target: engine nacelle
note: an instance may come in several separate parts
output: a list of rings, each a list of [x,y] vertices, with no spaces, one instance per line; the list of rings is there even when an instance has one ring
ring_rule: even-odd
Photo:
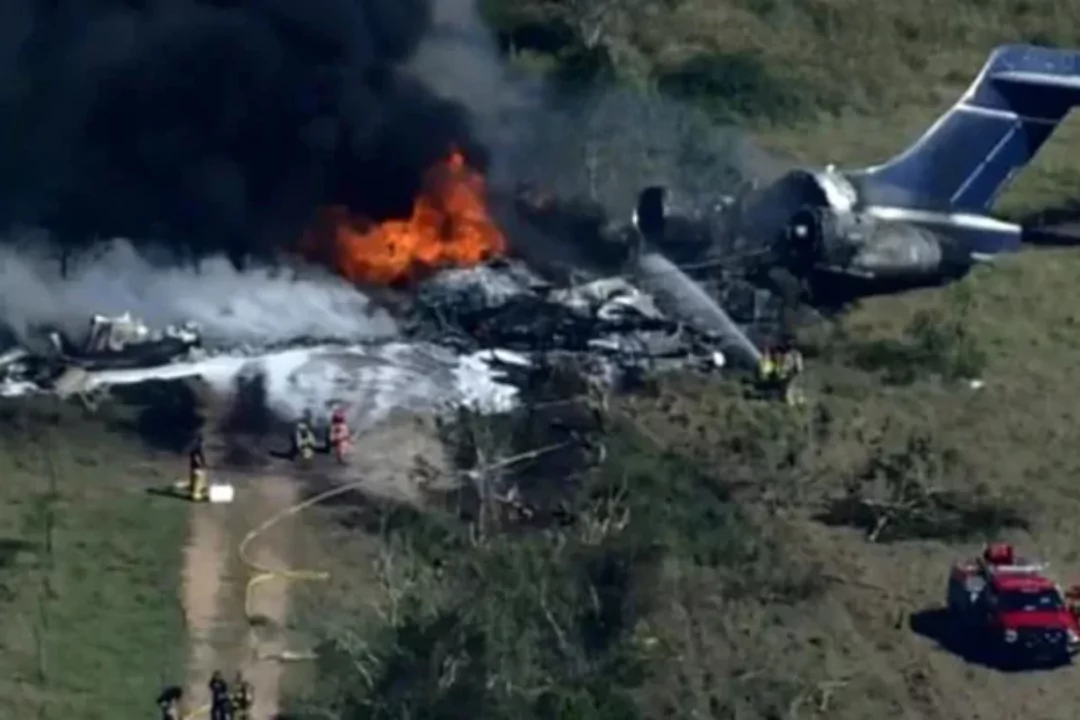
[[[838,211],[829,207],[804,208],[793,218],[784,241],[786,246],[784,254],[800,268],[843,273],[865,278],[919,278],[942,273],[947,262],[946,240],[932,231],[906,223],[883,221],[862,213]]]

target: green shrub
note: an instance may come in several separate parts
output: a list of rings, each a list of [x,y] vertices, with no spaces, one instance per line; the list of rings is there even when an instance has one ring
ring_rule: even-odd
[[[937,376],[950,381],[976,379],[986,370],[988,356],[975,333],[969,327],[967,311],[957,302],[955,311],[926,310],[916,313],[907,327],[901,339],[884,339],[855,344],[851,352],[854,363],[865,370],[882,373],[885,382],[898,385],[907,385],[929,376]]]
[[[916,354],[916,360],[948,379],[967,379],[976,378],[984,371],[987,361],[987,355],[979,346],[977,339],[969,329],[963,318],[947,319],[936,313],[924,311],[915,316],[907,331]]]
[[[656,79],[661,91],[699,103],[722,120],[731,121],[747,117],[763,118],[775,121],[790,121],[798,118],[802,110],[801,103],[789,83],[774,74],[759,55],[747,52],[716,52],[695,57],[673,69],[659,72]]]

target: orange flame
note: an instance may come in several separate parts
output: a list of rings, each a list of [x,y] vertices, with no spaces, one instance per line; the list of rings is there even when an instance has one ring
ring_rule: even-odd
[[[474,265],[505,252],[507,241],[488,212],[484,177],[468,165],[463,155],[456,151],[428,171],[421,194],[415,201],[410,218],[374,224],[354,217],[343,207],[328,208],[321,218],[326,229],[318,238],[331,241],[315,244],[312,234],[305,238],[304,249],[328,258],[339,272],[352,281],[390,284],[418,278],[440,268]]]

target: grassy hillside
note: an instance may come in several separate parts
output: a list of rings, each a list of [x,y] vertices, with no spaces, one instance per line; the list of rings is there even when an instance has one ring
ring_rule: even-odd
[[[180,565],[187,532],[188,505],[147,495],[146,488],[171,482],[171,471],[183,469],[179,464],[158,463],[133,436],[117,433],[117,424],[101,418],[88,420],[80,410],[57,405],[6,401],[0,404],[0,658],[0,716],[7,718],[144,718],[154,711],[154,701],[164,684],[184,681],[187,653],[183,611],[180,605]]]
[[[772,0],[560,0],[544,3],[486,0],[485,6],[506,47],[516,53],[550,55],[559,63],[591,49],[601,56],[598,65],[633,83],[665,85],[679,75],[698,78],[700,94],[726,95],[708,100],[734,109],[760,106],[751,95],[774,96],[784,108],[760,108],[764,116],[813,119],[821,112],[881,114],[912,105],[931,106],[941,101],[941,93],[971,79],[971,71],[994,46],[1007,42],[1067,46],[1075,41],[1073,30],[1080,15],[1080,8],[1060,4],[1051,12],[1028,0],[965,0],[951,5],[921,0],[890,7],[847,0],[799,0],[783,3]]]
[[[1006,42],[1067,46],[1080,44],[1074,29],[1080,21],[1080,6],[1059,3],[1051,11],[1031,0],[962,0],[954,4],[922,0],[892,5],[844,0],[559,0],[550,3],[485,0],[484,4],[508,54],[521,62],[579,82],[584,76],[665,92],[710,109],[718,119],[751,129],[765,146],[808,163],[867,164],[889,157],[913,139],[970,84],[991,49]],[[1003,199],[1002,208],[1015,214],[1070,199],[1068,187],[1080,179],[1069,158],[1080,145],[1080,128],[1072,122],[1054,137],[1038,162]]]

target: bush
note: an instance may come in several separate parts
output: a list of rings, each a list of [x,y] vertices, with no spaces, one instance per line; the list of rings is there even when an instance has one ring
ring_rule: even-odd
[[[538,4],[506,2],[502,0],[481,0],[480,7],[481,13],[496,35],[502,52],[523,61],[535,69],[545,70],[562,83],[574,85],[614,79],[615,73],[613,60],[606,43],[597,43],[581,35],[582,29],[569,22],[576,16],[572,9],[556,3]]]
[[[656,79],[661,91],[699,103],[723,121],[733,121],[749,117],[762,118],[774,121],[793,121],[802,113],[802,105],[788,82],[775,76],[759,55],[746,52],[716,52],[695,57],[673,69],[660,72]]]
[[[899,385],[910,384],[929,375],[935,375],[951,381],[976,379],[985,371],[989,358],[981,346],[978,338],[969,326],[967,313],[962,312],[958,314],[925,310],[915,314],[905,331],[903,339],[882,339],[854,345],[852,353],[855,364],[868,371],[881,371],[886,382]]]
[[[826,524],[856,527],[865,530],[872,541],[894,541],[916,539],[931,539],[963,541],[975,538],[990,540],[1006,529],[1031,529],[1026,515],[1017,505],[1015,498],[993,493],[975,479],[972,469],[956,449],[939,443],[930,433],[915,431],[900,442],[883,437],[874,447],[864,466],[848,484],[846,495],[831,500],[827,510],[818,517]]]

